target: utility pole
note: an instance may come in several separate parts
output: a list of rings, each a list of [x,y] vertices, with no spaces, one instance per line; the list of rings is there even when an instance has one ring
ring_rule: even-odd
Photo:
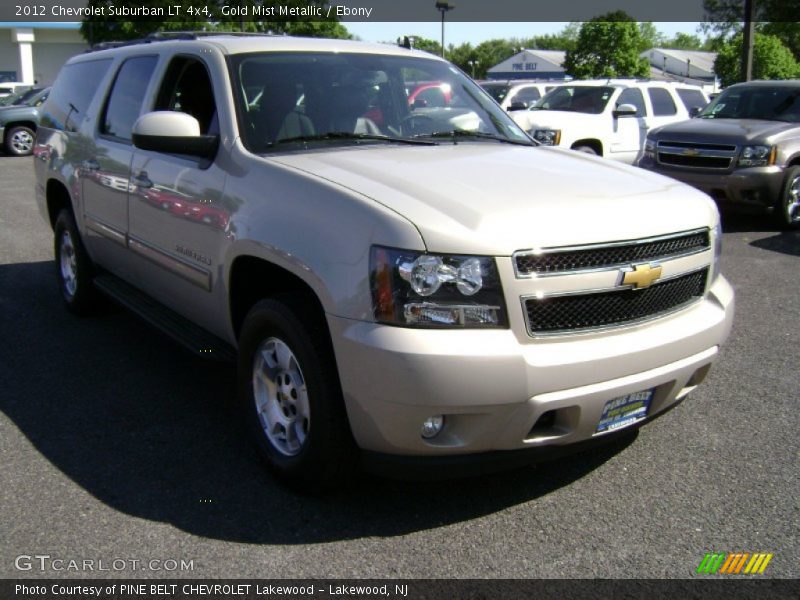
[[[755,10],[755,0],[745,0],[744,11],[744,19],[743,44],[741,62],[741,75],[743,81],[751,81],[753,74],[753,54],[754,32]]]
[[[436,8],[441,12],[441,55],[444,59],[445,53],[445,13],[455,8],[455,5],[445,0],[437,0],[435,4]]]

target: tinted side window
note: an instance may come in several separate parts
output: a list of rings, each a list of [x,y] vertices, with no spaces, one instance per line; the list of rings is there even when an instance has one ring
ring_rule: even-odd
[[[667,90],[662,88],[649,88],[648,92],[653,106],[654,116],[665,116],[677,114],[677,109],[673,101],[671,96]]]
[[[705,107],[707,103],[702,93],[698,90],[686,88],[678,88],[677,92],[688,112],[692,110],[691,109],[699,107],[700,108]]]
[[[100,129],[101,133],[125,140],[130,140],[133,125],[140,113],[143,100],[150,78],[157,62],[157,56],[145,56],[132,58],[125,61],[116,76],[110,96],[108,100]]]
[[[159,92],[155,109],[177,111],[183,112],[196,118],[200,126],[201,134],[214,134],[219,132],[213,89],[207,69],[201,61],[187,57],[176,57],[170,64]]]
[[[635,88],[628,88],[622,91],[617,101],[617,106],[624,104],[630,104],[635,106],[637,110],[635,117],[642,117],[647,115],[647,113],[644,101],[643,96],[640,90]]]
[[[529,87],[519,90],[512,100],[512,103],[520,102],[524,104],[526,108],[534,103],[541,98],[541,96],[538,89],[534,87]]]
[[[86,112],[99,86],[111,64],[111,58],[70,64],[62,68],[54,84],[47,102],[42,113],[41,122],[42,126],[71,131],[75,131],[85,116]]]

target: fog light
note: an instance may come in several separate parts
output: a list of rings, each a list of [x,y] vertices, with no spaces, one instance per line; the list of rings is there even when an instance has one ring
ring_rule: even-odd
[[[435,415],[426,419],[422,424],[421,435],[424,439],[431,439],[440,433],[444,425],[444,415]]]

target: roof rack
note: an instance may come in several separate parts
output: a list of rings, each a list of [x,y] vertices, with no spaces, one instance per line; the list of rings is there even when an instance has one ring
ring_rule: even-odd
[[[184,40],[195,40],[207,37],[222,37],[226,36],[235,37],[275,37],[282,34],[276,34],[269,32],[247,32],[225,31],[158,31],[149,34],[143,38],[129,40],[100,42],[92,45],[86,52],[91,52],[127,46],[154,43],[154,42]]]

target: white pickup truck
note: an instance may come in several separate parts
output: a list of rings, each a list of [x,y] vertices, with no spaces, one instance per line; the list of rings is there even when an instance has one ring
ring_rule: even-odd
[[[700,87],[676,83],[609,79],[605,80],[580,81],[557,87],[528,110],[511,112],[513,119],[539,142],[548,145],[554,145],[602,156],[630,164],[634,163],[642,150],[649,129],[688,119],[708,103],[708,98]]]

